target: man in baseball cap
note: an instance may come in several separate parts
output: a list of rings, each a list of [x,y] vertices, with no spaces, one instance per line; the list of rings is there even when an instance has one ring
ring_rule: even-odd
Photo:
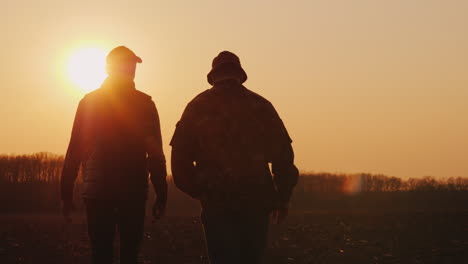
[[[106,59],[107,65],[107,71],[110,77],[116,79],[120,79],[123,81],[127,80],[133,82],[135,75],[136,67],[137,63],[142,63],[142,59],[136,55],[133,51],[128,48],[124,46],[119,46],[110,51]]]
[[[135,89],[134,79],[136,70],[136,64],[143,60],[127,47],[121,46],[112,50],[107,57],[107,71],[109,75],[100,88],[86,95],[79,103],[61,178],[61,195],[63,203],[63,213],[66,219],[70,221],[70,213],[73,208],[73,186],[80,166],[82,166],[84,188],[83,195],[87,211],[88,233],[91,244],[93,264],[113,264],[113,243],[116,227],[120,230],[120,263],[136,264],[143,233],[145,210],[148,186],[148,172],[157,195],[153,208],[153,215],[157,220],[164,215],[167,197],[166,166],[162,145],[159,117],[155,104],[150,96]]]

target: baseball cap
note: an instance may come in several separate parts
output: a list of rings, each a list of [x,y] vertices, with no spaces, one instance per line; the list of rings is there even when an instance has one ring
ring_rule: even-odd
[[[106,60],[107,64],[111,64],[130,63],[142,63],[142,59],[136,55],[133,51],[128,48],[124,46],[120,46],[111,50],[107,56]]]

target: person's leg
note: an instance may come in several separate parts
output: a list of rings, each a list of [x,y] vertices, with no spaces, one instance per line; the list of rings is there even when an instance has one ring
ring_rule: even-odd
[[[120,234],[120,264],[138,264],[138,256],[143,236],[145,212],[145,200],[140,201],[125,201],[120,204],[118,210],[118,226]]]
[[[237,264],[242,263],[240,260],[240,230],[236,229],[237,225],[235,224],[238,220],[236,215],[230,213],[202,210],[202,219],[205,235],[206,244],[211,264]]]
[[[87,215],[88,235],[90,240],[92,255],[92,264],[112,264],[113,260],[113,244],[115,229],[114,208],[112,204],[96,200],[87,199],[85,202]]]
[[[267,241],[267,237],[269,221],[269,216],[268,212],[243,212],[240,216],[240,222],[239,220],[240,228],[238,229],[242,230],[241,245],[241,259],[240,263],[247,264],[260,264],[262,261]]]

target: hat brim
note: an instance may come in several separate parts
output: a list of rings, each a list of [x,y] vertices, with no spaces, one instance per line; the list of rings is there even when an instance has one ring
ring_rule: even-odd
[[[207,79],[209,84],[214,85],[214,78],[217,74],[218,75],[227,71],[234,71],[233,75],[234,74],[238,76],[235,76],[240,79],[241,83],[244,83],[248,78],[246,73],[242,67],[236,64],[227,63],[217,68],[211,70],[207,75]]]

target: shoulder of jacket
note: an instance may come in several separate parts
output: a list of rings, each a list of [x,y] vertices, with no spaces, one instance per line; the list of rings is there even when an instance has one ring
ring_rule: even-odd
[[[97,89],[95,90],[90,92],[84,95],[84,98],[83,96],[82,101],[85,101],[90,100],[95,97],[99,95],[101,93],[101,89]]]
[[[79,102],[80,105],[84,105],[88,103],[88,102],[93,100],[93,98],[95,98],[97,94],[97,93],[96,89],[95,91],[90,92],[84,95],[82,99]]]
[[[136,90],[134,90],[134,96],[136,100],[134,101],[138,104],[140,104],[140,107],[144,107],[145,108],[149,107],[151,108],[155,107],[156,104],[155,103],[151,96],[143,92]]]
[[[246,96],[248,97],[251,102],[264,107],[273,107],[272,103],[268,100],[262,96],[246,88],[245,91]]]
[[[201,104],[205,104],[206,102],[206,101],[210,100],[212,94],[211,93],[210,89],[207,89],[196,96],[187,104],[191,106],[196,106]]]
[[[104,92],[102,88],[98,88],[98,89],[92,91],[85,94],[81,101],[84,102],[93,101],[93,100],[102,98],[104,95],[105,97]]]
[[[149,95],[145,93],[138,90],[135,90],[135,95],[142,99],[147,100],[152,100],[152,96]]]

